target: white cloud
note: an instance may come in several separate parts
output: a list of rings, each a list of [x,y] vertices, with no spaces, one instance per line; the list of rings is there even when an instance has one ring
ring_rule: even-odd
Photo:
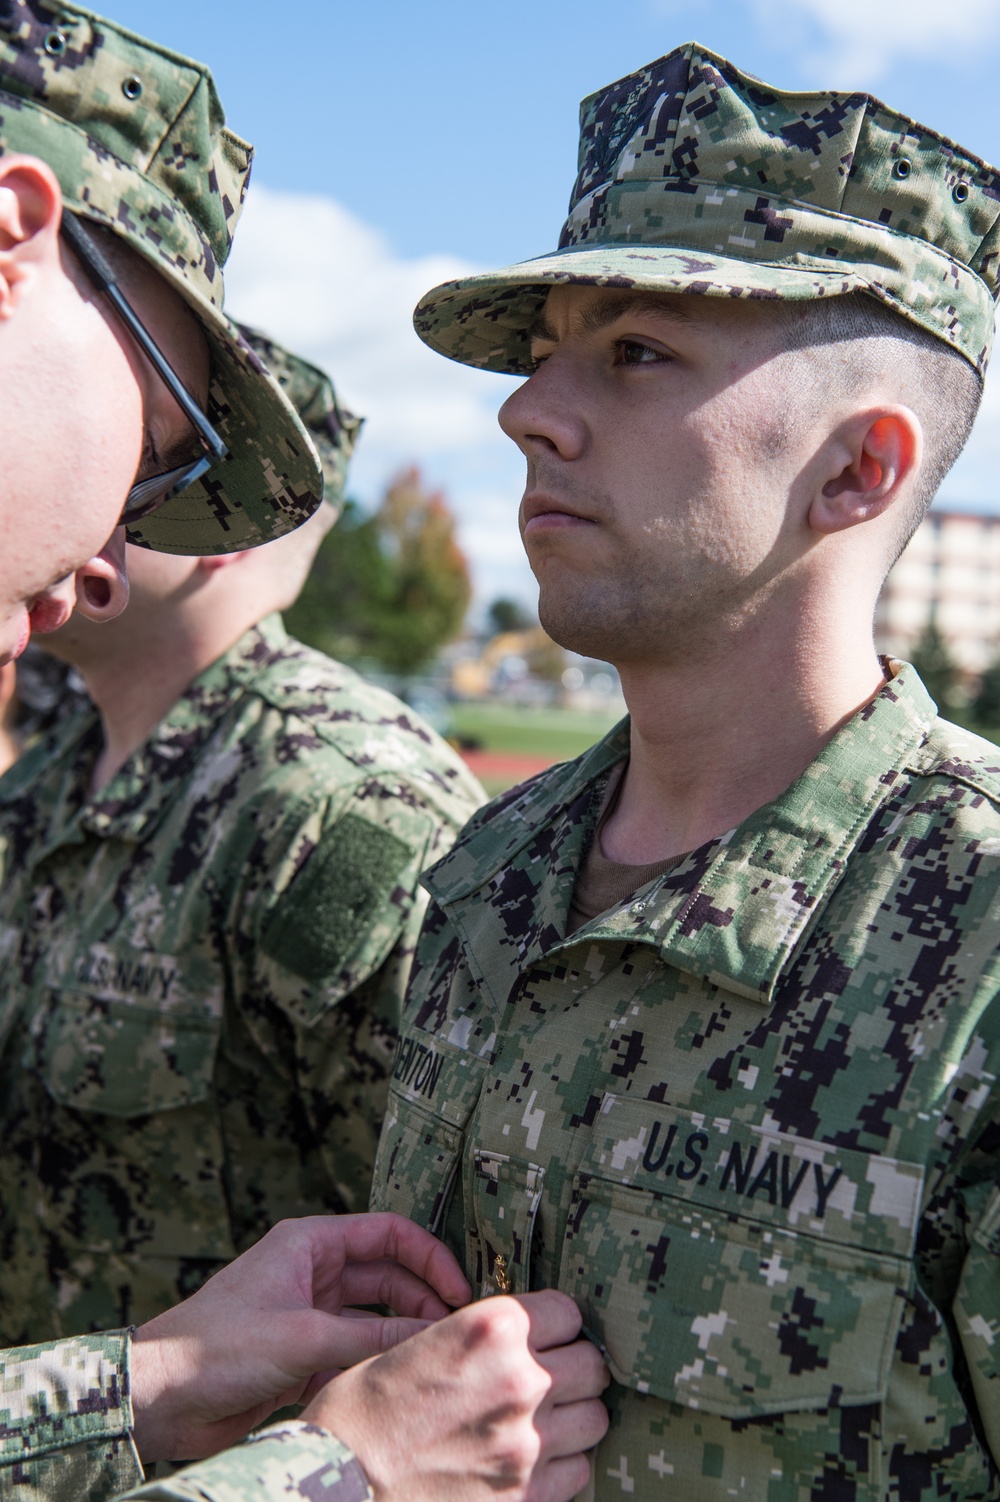
[[[459,519],[461,542],[472,562],[479,596],[487,600],[502,592],[532,600],[534,591],[517,535],[516,511],[523,481],[523,461],[496,425],[496,410],[513,386],[509,378],[468,369],[431,352],[412,330],[412,311],[420,296],[433,285],[480,269],[451,256],[430,255],[408,260],[395,255],[385,238],[329,197],[279,192],[253,185],[227,270],[227,312],[260,328],[328,371],[345,403],[368,419],[351,469],[351,492],[369,502],[375,499],[391,474],[406,464],[419,463],[429,481],[443,487]]]
[[[801,64],[811,77],[818,74],[824,87],[848,86],[854,88],[876,84],[893,64],[907,60],[932,58],[972,46],[979,50],[1000,32],[1000,9],[995,0],[951,0],[946,6],[939,0],[798,0],[790,7],[787,0],[748,0],[758,19],[773,30],[775,44],[790,43],[799,54]]]
[[[995,0],[887,0],[648,0],[648,9],[676,24],[685,19],[696,34],[702,21],[717,26],[736,7],[749,14],[769,45],[793,56],[800,71],[797,87],[876,88],[894,64],[943,57],[955,61],[972,48],[977,55],[1000,35],[1000,7]]]

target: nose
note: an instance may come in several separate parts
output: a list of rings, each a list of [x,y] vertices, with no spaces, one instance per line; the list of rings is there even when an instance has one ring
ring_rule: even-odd
[[[105,622],[115,618],[126,608],[129,596],[125,549],[125,527],[117,527],[101,551],[76,571],[74,578],[76,598],[76,610],[88,619],[98,622]]]
[[[586,448],[587,432],[580,381],[569,356],[558,351],[542,361],[534,372],[507,400],[500,409],[498,421],[505,434],[513,440],[529,460],[547,455],[554,455],[567,460],[579,458]]]

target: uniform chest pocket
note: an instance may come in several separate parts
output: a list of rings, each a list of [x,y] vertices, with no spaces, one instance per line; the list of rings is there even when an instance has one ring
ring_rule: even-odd
[[[454,1187],[464,1140],[464,1129],[479,1096],[487,1061],[443,1043],[436,1035],[431,1043],[418,1034],[404,1034],[397,1046],[388,1103],[375,1163],[371,1210],[395,1210],[434,1232],[439,1230]]]
[[[663,1111],[658,1134],[653,1120],[622,1122],[628,1136],[617,1138],[617,1155],[595,1150],[574,1183],[558,1285],[579,1302],[587,1329],[604,1351],[615,1379],[632,1389],[732,1419],[877,1402],[884,1398],[911,1268],[909,1256],[920,1190],[919,1169],[856,1153],[838,1153],[835,1166],[826,1146],[757,1133],[726,1123],[685,1120]]]
[[[466,1202],[472,1206],[473,1214],[467,1226],[466,1264],[474,1285],[478,1284],[481,1295],[529,1292],[531,1284],[531,1250],[536,1217],[542,1194],[545,1172],[543,1167],[515,1160],[508,1156],[476,1149],[470,1161],[471,1175]]]
[[[208,1001],[199,1005],[171,995],[176,967],[162,956],[143,956],[128,974],[134,979],[136,994],[128,996],[96,974],[91,986],[50,984],[30,1023],[30,1061],[52,1099],[75,1110],[125,1118],[179,1108],[206,1100],[211,1091],[221,1027],[221,993],[216,1010],[211,989]]]

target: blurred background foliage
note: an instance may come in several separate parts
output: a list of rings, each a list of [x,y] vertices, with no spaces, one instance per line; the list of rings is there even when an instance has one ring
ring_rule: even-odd
[[[390,674],[408,678],[430,664],[443,646],[460,634],[471,597],[469,565],[457,542],[455,519],[441,491],[428,490],[417,467],[410,467],[391,481],[375,513],[365,513],[354,501],[346,501],[337,524],[324,540],[309,578],[297,603],[286,614],[286,623],[292,635],[338,659],[355,665],[370,663]]]

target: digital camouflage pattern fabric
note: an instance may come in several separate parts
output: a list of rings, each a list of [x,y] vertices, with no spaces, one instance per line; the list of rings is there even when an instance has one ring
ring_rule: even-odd
[[[167,1480],[152,1482],[125,1497],[122,1502],[134,1497],[137,1502],[269,1502],[278,1498],[304,1502],[372,1502],[373,1492],[362,1469],[352,1452],[322,1429],[299,1421],[267,1428],[234,1449],[182,1471]]]
[[[142,1469],[131,1438],[132,1416],[128,1381],[130,1339],[127,1331],[119,1330],[0,1352],[0,1498],[16,1498],[20,1502],[76,1502],[114,1497],[142,1480]]]
[[[690,43],[582,101],[578,174],[556,253],[443,285],[424,296],[415,312],[416,331],[434,350],[470,365],[521,375],[531,373],[530,329],[551,286],[561,282],[729,297],[808,299],[865,292],[952,346],[983,373],[992,347],[1000,245],[1000,175],[994,167],[865,93],[783,91],[764,84],[698,43]]]
[[[607,1394],[612,1425],[594,1460],[595,1501],[889,1502],[961,1502],[1000,1497],[1000,958],[1000,752],[941,720],[911,667],[895,664],[896,675],[782,796],[567,938],[567,910],[609,773],[629,751],[628,722],[577,761],[554,769],[487,806],[425,880],[433,897],[416,957],[375,1176],[374,1207],[396,1209],[441,1232],[482,1294],[557,1286],[575,1298],[616,1379]]]
[[[28,753],[0,783],[0,1038],[0,1123],[0,1330],[6,1344],[140,1322],[177,1302],[284,1216],[361,1209],[366,1204],[400,1007],[423,904],[417,877],[447,846],[481,798],[478,785],[447,746],[399,701],[289,637],[271,616],[196,680],[149,739],[94,798],[85,791],[102,735],[95,710],[82,711]]]
[[[125,1497],[142,1502],[261,1502],[278,1496],[315,1502],[370,1502],[372,1491],[352,1451],[324,1430],[298,1421],[269,1426],[236,1448],[189,1467],[170,1478],[142,1485],[143,1471],[131,1438],[132,1412],[129,1397],[129,1332],[120,1330],[0,1352],[0,1498],[21,1502],[106,1502]]]
[[[130,540],[170,553],[211,554],[241,550],[290,531],[314,511],[322,495],[321,469],[313,446],[291,402],[223,311],[223,271],[248,182],[252,148],[227,128],[209,69],[81,8],[58,0],[0,0],[0,152],[23,152],[48,162],[59,179],[65,208],[109,229],[152,263],[188,303],[204,325],[213,358],[208,417],[226,443],[230,454],[201,480],[129,530]]]
[[[340,403],[330,379],[324,371],[247,325],[238,325],[241,333],[291,400],[315,443],[323,471],[323,499],[335,513],[339,511],[345,489],[348,464],[365,420],[353,414]]]

